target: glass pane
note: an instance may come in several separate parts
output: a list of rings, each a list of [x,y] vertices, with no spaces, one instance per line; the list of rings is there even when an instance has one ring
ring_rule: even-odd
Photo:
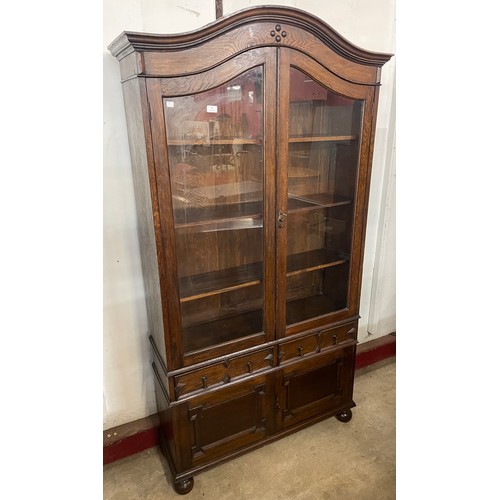
[[[289,113],[288,213],[287,228],[287,296],[286,323],[292,324],[348,307],[347,300],[355,190],[359,150],[362,109],[362,102],[345,98],[325,88],[297,69],[291,68],[291,79]]]
[[[227,83],[209,91],[187,96],[164,99],[164,103],[174,215],[184,347],[185,352],[201,349],[263,331],[263,201],[262,98],[262,67],[256,67]]]

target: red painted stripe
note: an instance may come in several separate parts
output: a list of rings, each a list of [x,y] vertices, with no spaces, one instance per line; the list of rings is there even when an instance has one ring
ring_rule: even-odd
[[[396,355],[396,340],[394,336],[393,338],[394,340],[367,350],[357,353],[356,360],[355,368],[356,370],[370,365],[385,359]]]
[[[121,440],[108,445],[103,448],[103,458],[104,464],[107,464],[153,447],[158,445],[159,441],[158,427],[155,427],[127,437]]]
[[[121,440],[108,445],[103,448],[104,465],[115,461],[145,450],[159,445],[159,427],[154,427],[136,434],[126,437]],[[383,343],[361,351],[357,353],[355,368],[358,369],[368,366],[382,360],[396,355],[396,338],[392,336],[388,336],[384,338]],[[362,344],[358,347],[364,346],[369,347],[370,343]],[[379,343],[381,339],[377,339],[375,342]]]

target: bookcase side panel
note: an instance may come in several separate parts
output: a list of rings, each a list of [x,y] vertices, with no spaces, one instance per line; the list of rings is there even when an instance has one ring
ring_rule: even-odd
[[[147,311],[149,332],[165,365],[170,366],[165,344],[166,316],[161,297],[161,278],[163,262],[158,211],[156,195],[156,181],[154,171],[154,163],[151,142],[145,86],[142,79],[134,78],[123,83],[122,87],[124,99],[131,159],[138,224],[139,237],[144,285]]]

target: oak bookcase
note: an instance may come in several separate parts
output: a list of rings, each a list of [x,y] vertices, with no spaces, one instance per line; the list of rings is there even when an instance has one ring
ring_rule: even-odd
[[[345,423],[352,417],[354,368],[363,253],[369,185],[381,67],[392,56],[365,51],[351,44],[318,18],[300,10],[280,7],[247,8],[198,30],[176,36],[124,32],[108,47],[120,64],[140,232],[140,241],[158,409],[161,419],[161,446],[170,466],[176,491],[184,495],[192,489],[194,474],[333,415]]]

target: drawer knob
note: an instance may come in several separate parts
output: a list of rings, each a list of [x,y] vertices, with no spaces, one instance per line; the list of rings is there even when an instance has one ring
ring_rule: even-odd
[[[249,362],[247,363],[248,373],[252,373],[253,372],[252,363],[253,362]]]
[[[337,336],[335,333],[332,337],[332,340],[334,345],[337,344]]]
[[[207,388],[207,378],[206,376],[202,376],[201,379],[202,386],[204,389]]]
[[[303,357],[304,353],[303,355],[303,346],[301,345],[299,346],[298,347],[298,353],[300,357]]]

